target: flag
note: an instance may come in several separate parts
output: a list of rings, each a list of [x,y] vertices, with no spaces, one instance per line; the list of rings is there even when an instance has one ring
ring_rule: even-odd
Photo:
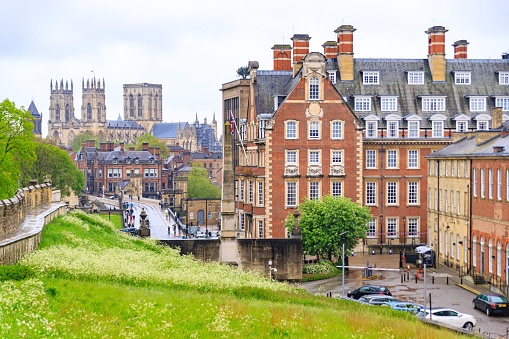
[[[233,135],[234,135],[235,127],[235,119],[232,113],[232,111],[230,111],[230,134]]]

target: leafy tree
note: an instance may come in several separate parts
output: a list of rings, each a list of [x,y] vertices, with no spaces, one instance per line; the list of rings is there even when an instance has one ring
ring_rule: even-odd
[[[12,197],[20,182],[22,186],[29,181],[22,175],[25,166],[30,166],[35,160],[33,126],[33,118],[29,111],[22,108],[17,108],[14,102],[5,99],[0,105],[0,199]]]
[[[136,139],[135,148],[136,151],[142,150],[142,143],[148,142],[150,147],[159,147],[160,149],[160,154],[162,158],[168,158],[170,155],[170,151],[166,144],[155,137],[154,135],[150,134],[144,134]]]
[[[237,69],[237,75],[238,77],[242,77],[242,79],[246,79],[250,74],[249,69],[247,66],[242,66]]]
[[[90,140],[94,140],[95,147],[98,148],[101,141],[98,136],[95,135],[90,133],[82,133],[78,135],[77,135],[73,141],[72,149],[74,152],[78,152],[81,148],[82,147],[82,143],[87,141]]]
[[[197,163],[192,163],[192,169],[188,177],[188,198],[221,198],[221,189],[217,186],[211,183],[208,177],[208,173],[206,169],[202,167]]]
[[[32,178],[37,179],[41,182],[47,178],[51,180],[53,187],[60,189],[62,196],[69,196],[72,190],[76,195],[80,195],[85,182],[83,173],[77,169],[67,152],[47,142],[35,142],[36,146],[35,150],[37,155],[37,159],[34,166],[29,171]]]
[[[336,197],[328,195],[323,197],[319,200],[305,200],[299,207],[300,214],[299,223],[302,231],[303,249],[307,254],[318,255],[320,258],[332,260],[332,256],[340,257],[343,243],[345,244],[345,253],[349,253],[356,245],[360,239],[364,238],[367,230],[367,222],[372,218],[368,207],[359,205],[344,197]],[[287,226],[293,224],[293,220],[290,216],[286,222]]]

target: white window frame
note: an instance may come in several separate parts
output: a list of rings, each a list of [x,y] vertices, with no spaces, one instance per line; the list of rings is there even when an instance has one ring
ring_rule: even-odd
[[[416,238],[418,237],[419,223],[419,218],[413,217],[412,218],[408,218],[408,237],[412,238]]]
[[[481,168],[480,171],[480,194],[481,198],[485,198],[485,175],[484,168]]]
[[[468,130],[468,121],[462,120],[458,120],[460,121],[456,121],[456,132],[467,132]]]
[[[239,195],[239,201],[244,201],[245,199],[245,184],[244,180],[240,180],[239,182],[240,186]]]
[[[473,196],[476,197],[477,197],[478,192],[477,189],[477,168],[473,168],[473,173],[472,177],[473,181]]]
[[[334,196],[343,196],[343,182],[341,181],[332,181],[331,184],[331,195]]]
[[[482,112],[486,111],[486,97],[470,97],[469,100],[469,110],[472,112]]]
[[[298,163],[298,151],[296,150],[285,150],[285,163],[288,165],[297,165]]]
[[[377,199],[377,184],[378,183],[369,181],[367,182],[366,183],[366,193],[365,191],[366,197],[366,205],[368,205],[372,206],[377,204],[376,197]]]
[[[343,122],[341,121],[332,121],[331,124],[331,139],[336,140],[344,139],[343,138]]]
[[[422,108],[421,106],[423,112],[441,112],[445,111],[446,102],[446,98],[444,97],[423,97],[421,101],[422,105]]]
[[[390,138],[397,138],[399,135],[399,122],[397,121],[387,121],[387,137]]]
[[[296,121],[291,120],[285,122],[285,139],[288,139],[293,140],[298,139],[298,122]]]
[[[319,100],[320,92],[320,82],[318,78],[317,77],[313,77],[309,79],[309,100]]]
[[[482,131],[490,130],[489,129],[490,121],[488,120],[486,120],[482,119],[484,120],[476,120],[476,124],[477,130]]]
[[[411,181],[409,182],[408,183],[408,205],[417,205],[419,202],[418,196],[419,190],[419,185],[418,181]]]
[[[263,220],[258,220],[258,238],[263,238]]]
[[[502,177],[501,170],[499,169],[497,169],[497,200],[502,200]]]
[[[398,168],[398,154],[397,150],[387,150],[387,168],[390,169],[394,169]]]
[[[471,72],[455,72],[454,74],[455,80],[455,84],[458,85],[470,85],[471,83]]]
[[[320,150],[309,150],[308,157],[308,161],[309,165],[317,165],[321,163],[321,154]]]
[[[499,85],[509,85],[509,72],[499,72]]]
[[[459,191],[457,191],[457,215],[461,215],[461,192]]]
[[[409,86],[410,85],[420,85],[424,84],[424,72],[422,71],[409,71],[408,74],[407,78]]]
[[[252,204],[253,203],[254,189],[254,182],[251,180],[249,180],[248,183],[248,203]]]
[[[309,199],[312,200],[318,200],[320,197],[321,196],[320,181],[310,181],[308,185]]]
[[[263,185],[263,181],[258,181],[258,206],[263,206],[263,192],[264,194]]]
[[[293,207],[297,205],[297,197],[298,191],[297,193],[298,186],[296,181],[287,181],[285,187],[285,205],[289,207]]]
[[[376,150],[366,150],[366,168],[369,169],[375,169],[377,168],[376,164],[377,160],[377,154]]]
[[[398,231],[398,219],[396,218],[387,218],[387,237],[392,239],[397,237]]]
[[[343,151],[341,150],[331,150],[331,164],[337,165],[338,164],[343,164]]]
[[[408,137],[411,138],[418,138],[420,135],[420,122],[418,121],[408,121]]]
[[[330,82],[335,85],[337,83],[336,78],[336,71],[328,71],[328,74]]]
[[[366,138],[376,138],[378,135],[378,122],[376,121],[366,121]]]
[[[320,126],[321,125],[319,121],[309,121],[308,124],[308,138],[311,140],[317,140],[321,139]]]
[[[384,112],[393,112],[398,111],[398,97],[394,96],[382,96],[380,99],[380,103],[381,111]]]
[[[387,205],[397,205],[398,203],[398,182],[394,181],[390,181],[388,182],[387,183]]]
[[[419,167],[419,151],[417,150],[408,150],[408,168],[411,169],[418,169]]]
[[[502,109],[502,111],[509,111],[509,96],[497,96],[495,99],[495,106],[497,107],[501,107]]]
[[[444,121],[440,120],[432,120],[432,137],[436,138],[440,138],[444,137]]]
[[[367,112],[371,111],[371,96],[355,96],[354,101],[354,107],[355,111],[363,112]]]
[[[367,238],[376,238],[377,236],[377,220],[376,218],[372,218],[367,224],[367,228],[366,235]]]
[[[379,72],[377,71],[363,71],[363,84],[366,85],[379,85]]]

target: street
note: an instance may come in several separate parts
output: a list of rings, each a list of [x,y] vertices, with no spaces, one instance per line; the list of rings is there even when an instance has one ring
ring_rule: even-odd
[[[432,307],[446,307],[465,313],[473,315],[477,320],[477,324],[473,332],[489,335],[493,338],[498,338],[495,334],[505,339],[509,324],[509,317],[497,316],[488,316],[481,311],[472,309],[472,301],[476,294],[458,286],[460,279],[456,271],[442,266],[436,269],[427,269],[426,289],[427,307],[429,307],[429,298],[431,294]],[[424,299],[424,284],[422,278],[415,282],[415,269],[408,273],[410,279],[406,280],[406,271],[373,271],[373,275],[378,274],[380,280],[362,281],[363,269],[351,269],[349,274],[345,276],[345,298],[348,291],[352,290],[364,285],[382,285],[388,287],[393,296],[401,300],[406,300],[422,304]],[[382,254],[382,255],[357,254],[353,257],[349,257],[349,266],[366,266],[366,262],[379,268],[399,269],[399,255]],[[340,276],[325,280],[301,283],[302,288],[313,294],[324,294],[331,293],[335,297],[341,297],[342,289],[342,278]],[[464,284],[470,286],[479,291],[487,291],[489,285],[477,285],[469,284],[463,281]],[[450,275],[448,286],[446,277],[436,277],[433,285],[431,276],[434,272],[438,275]],[[405,274],[405,282],[401,282],[401,274]]]

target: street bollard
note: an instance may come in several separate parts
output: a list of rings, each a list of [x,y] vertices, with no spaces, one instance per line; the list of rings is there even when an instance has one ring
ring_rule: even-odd
[[[448,286],[449,282],[449,277],[447,277],[446,279],[446,283]]]
[[[432,284],[434,284],[434,278],[436,277],[432,276]]]
[[[401,283],[403,283],[404,279],[403,280],[403,275],[401,275]]]

